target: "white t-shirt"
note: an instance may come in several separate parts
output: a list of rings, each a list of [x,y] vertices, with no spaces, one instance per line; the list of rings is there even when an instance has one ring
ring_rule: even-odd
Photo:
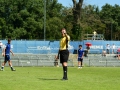
[[[95,30],[93,33],[95,37],[97,33],[97,32]]]
[[[0,41],[0,47],[4,46],[3,45],[2,41],[1,43]]]
[[[115,45],[112,45],[112,49],[115,49]]]
[[[110,46],[109,43],[106,47],[106,49],[110,49]]]

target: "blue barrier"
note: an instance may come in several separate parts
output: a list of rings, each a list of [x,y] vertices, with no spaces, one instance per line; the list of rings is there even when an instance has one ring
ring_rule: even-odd
[[[14,53],[29,53],[42,54],[53,53],[57,53],[59,48],[59,41],[36,41],[32,40],[34,41],[24,40],[12,40],[11,45],[12,49]],[[85,40],[83,41],[70,41],[69,46],[68,45],[70,53],[76,53],[76,49],[77,50],[79,45],[81,44],[83,47],[83,49],[86,49],[86,47],[85,43],[89,42],[93,45],[91,46],[90,47],[90,53],[102,53],[102,50],[105,49],[106,49],[106,45],[109,44],[111,47],[113,43],[114,45],[115,43],[116,48],[115,53],[117,49],[120,48],[120,41],[112,41],[96,40]],[[7,40],[1,40],[3,44],[7,43]],[[110,54],[112,51],[112,49],[110,49]]]

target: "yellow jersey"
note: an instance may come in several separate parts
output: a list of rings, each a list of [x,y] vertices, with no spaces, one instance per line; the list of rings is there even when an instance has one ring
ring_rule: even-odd
[[[69,47],[68,46],[70,40],[70,36],[68,35],[64,36],[62,39],[61,37],[60,44],[60,50],[65,50]]]

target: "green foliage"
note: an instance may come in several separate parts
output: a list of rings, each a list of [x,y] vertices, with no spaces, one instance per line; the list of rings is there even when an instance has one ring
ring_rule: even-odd
[[[7,0],[0,0],[0,22],[1,24],[0,28],[1,32],[0,32],[2,36],[1,35],[1,39],[3,39],[7,37],[12,37],[14,39],[43,39],[43,26],[44,8],[44,4],[43,0],[11,0],[13,1]],[[58,30],[63,27],[62,22],[60,18],[60,16],[61,16],[59,11],[62,9],[62,5],[57,3],[57,0],[52,0],[54,1],[48,0],[47,1],[47,2],[49,5],[47,7],[47,16],[48,14],[47,18],[48,22],[47,21],[48,26],[47,26],[48,28],[50,24],[49,19],[51,20],[54,21],[54,17],[53,20],[51,19],[51,15],[53,17],[57,16],[55,17],[57,18],[56,22],[59,21],[61,22],[59,23],[57,23],[61,26],[59,26],[55,22],[56,26],[54,25],[50,28],[48,29],[47,33],[48,32],[52,29],[51,28],[55,28],[53,26],[57,27],[56,30]],[[46,36],[51,36],[52,35],[48,35]],[[50,37],[48,37],[49,40]],[[59,15],[59,19],[58,17]]]
[[[84,34],[92,34],[93,31],[96,30],[98,34],[104,34],[106,40],[111,40],[109,39],[118,40],[120,39],[120,6],[116,4],[114,6],[107,4],[104,5],[100,11],[99,8],[100,7],[93,5],[85,5],[82,9],[81,15],[77,15],[82,17],[80,17],[80,22],[76,24],[76,20],[74,20],[74,16],[75,16],[73,12],[73,7],[65,7],[61,4],[56,0],[46,0],[46,31],[45,36],[46,34],[46,40],[57,40],[61,37],[61,33],[60,32],[61,28],[65,28],[67,29],[67,33],[71,36],[71,40],[83,40],[84,38]],[[14,39],[44,39],[44,0],[0,0],[0,39],[4,39],[8,37],[12,37]],[[111,35],[112,33],[112,37],[111,39]]]
[[[105,37],[106,39],[111,40],[109,39],[117,40],[118,39],[119,41],[120,37],[119,38],[120,35],[120,31],[119,33],[120,28],[119,30],[120,24],[120,20],[119,22],[120,18],[120,15],[119,17],[120,11],[120,6],[115,4],[114,6],[107,4],[103,6],[101,12],[100,11],[100,16],[102,20],[103,23],[106,24],[106,28]],[[111,34],[113,34],[112,38],[111,38]]]

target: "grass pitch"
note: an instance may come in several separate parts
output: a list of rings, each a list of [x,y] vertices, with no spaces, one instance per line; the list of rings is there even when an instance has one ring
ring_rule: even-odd
[[[64,81],[61,80],[63,75],[62,68],[63,67],[15,67],[16,71],[11,71],[9,67],[5,67],[5,71],[0,71],[0,90],[119,90],[120,88],[120,68],[118,67],[84,67],[81,69],[77,69],[77,67],[68,67],[68,80]]]

